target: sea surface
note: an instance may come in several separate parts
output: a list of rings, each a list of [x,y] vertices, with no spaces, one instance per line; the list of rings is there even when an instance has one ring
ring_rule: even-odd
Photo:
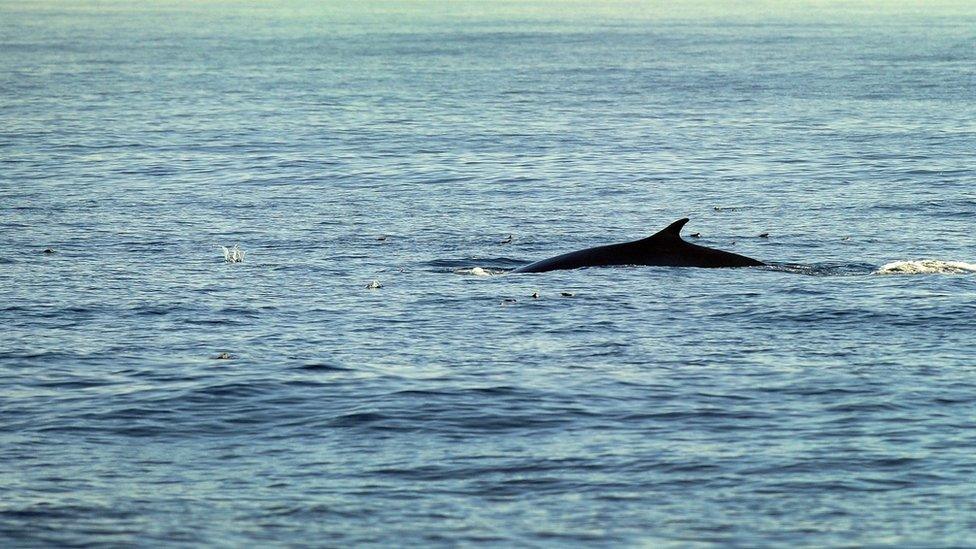
[[[976,13],[971,3],[448,2],[0,1],[0,546],[456,546],[976,546],[976,275],[956,265],[976,264]],[[684,216],[688,240],[768,261],[770,267],[715,270],[643,266],[507,275],[519,265],[575,249],[645,237]],[[234,244],[244,253],[241,263],[224,260]]]

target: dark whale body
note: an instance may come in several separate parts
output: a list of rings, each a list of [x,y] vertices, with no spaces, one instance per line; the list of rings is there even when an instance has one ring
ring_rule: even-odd
[[[601,246],[568,253],[540,261],[515,269],[514,273],[531,273],[587,267],[599,267],[621,265],[637,265],[709,268],[763,266],[763,262],[745,256],[688,243],[681,238],[680,231],[689,220],[686,218],[676,221],[661,231],[647,238],[631,242]]]

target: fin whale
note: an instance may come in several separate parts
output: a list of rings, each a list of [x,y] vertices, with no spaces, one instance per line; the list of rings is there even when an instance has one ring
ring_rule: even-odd
[[[572,252],[535,262],[518,268],[512,271],[516,273],[532,273],[588,267],[599,267],[621,265],[635,265],[716,268],[759,266],[766,265],[762,262],[745,256],[688,243],[681,238],[680,231],[690,219],[684,218],[674,222],[664,229],[649,237],[630,242],[600,246]]]

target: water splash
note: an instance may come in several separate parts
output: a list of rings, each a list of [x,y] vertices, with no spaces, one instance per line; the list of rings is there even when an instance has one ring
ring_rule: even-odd
[[[244,261],[245,253],[237,244],[235,244],[230,248],[223,246],[219,246],[223,251],[225,261],[232,263],[238,263]]]
[[[887,263],[876,270],[873,274],[955,274],[976,273],[976,264],[956,261],[924,260],[917,260],[913,261],[899,261]]]

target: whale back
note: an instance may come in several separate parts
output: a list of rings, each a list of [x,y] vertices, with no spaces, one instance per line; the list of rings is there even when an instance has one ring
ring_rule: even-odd
[[[745,256],[692,244],[683,240],[680,235],[682,228],[689,222],[689,218],[681,218],[651,236],[636,241],[595,247],[568,253],[546,259],[515,269],[518,273],[541,272],[589,267],[624,265],[670,266],[707,268],[761,266],[762,262]]]
[[[636,264],[675,266],[686,266],[707,268],[761,266],[765,264],[757,260],[737,254],[690,243],[682,239],[680,233],[685,224],[689,222],[689,218],[682,218],[672,223],[660,231],[646,238],[634,243],[643,255],[643,260]]]

